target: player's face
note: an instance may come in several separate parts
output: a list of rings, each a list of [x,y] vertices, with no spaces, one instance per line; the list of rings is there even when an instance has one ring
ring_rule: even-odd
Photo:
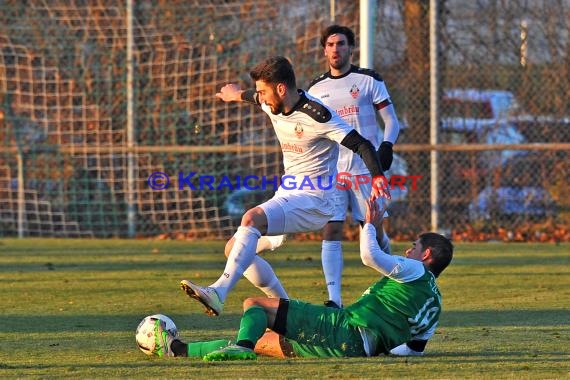
[[[283,100],[279,95],[276,90],[276,86],[267,83],[263,81],[256,81],[256,90],[258,94],[260,103],[264,103],[270,108],[271,112],[275,115],[282,113],[284,109]]]
[[[412,247],[407,250],[406,249],[405,256],[408,258],[420,261],[423,261],[423,251],[424,251],[419,239],[412,243]]]
[[[332,69],[339,70],[347,69],[350,65],[350,60],[352,53],[352,47],[349,46],[346,36],[343,34],[333,34],[328,37],[326,41],[324,49],[327,60],[329,65]]]

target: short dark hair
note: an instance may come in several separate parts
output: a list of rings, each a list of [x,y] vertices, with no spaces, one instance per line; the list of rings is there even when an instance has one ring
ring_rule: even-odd
[[[437,277],[451,262],[453,255],[453,245],[449,239],[442,235],[432,232],[424,233],[419,236],[419,241],[423,250],[430,247],[432,260],[429,266],[430,271]]]
[[[280,56],[274,56],[276,57],[271,57],[263,61],[254,67],[250,72],[250,77],[255,81],[262,81],[276,86],[279,83],[284,83],[288,89],[296,89],[296,80],[294,71],[291,63],[287,58]]]
[[[328,27],[322,32],[320,42],[323,49],[326,45],[326,42],[329,37],[334,34],[341,34],[345,35],[347,39],[348,45],[354,47],[355,45],[355,35],[353,31],[349,28],[345,26],[337,25],[336,24]]]

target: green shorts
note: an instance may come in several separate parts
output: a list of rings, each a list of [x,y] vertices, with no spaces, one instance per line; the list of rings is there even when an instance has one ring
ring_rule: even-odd
[[[335,357],[366,357],[361,336],[358,328],[348,324],[344,309],[337,309],[319,305],[315,305],[295,300],[290,300],[288,308],[285,337],[292,346],[296,355],[300,357],[316,357],[320,358]]]

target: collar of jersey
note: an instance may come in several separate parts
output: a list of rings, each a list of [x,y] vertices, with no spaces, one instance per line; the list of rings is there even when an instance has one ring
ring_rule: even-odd
[[[300,89],[297,90],[300,96],[300,98],[298,102],[294,105],[290,111],[286,113],[282,113],[283,116],[288,116],[290,115],[298,109],[308,102],[308,98],[306,96],[304,91]]]
[[[332,75],[330,69],[328,73],[329,74],[327,74],[329,78],[334,79],[339,79],[343,78],[347,76],[351,73],[357,70],[357,66],[351,64],[351,65],[348,71],[347,72],[343,74],[338,76],[334,76]]]

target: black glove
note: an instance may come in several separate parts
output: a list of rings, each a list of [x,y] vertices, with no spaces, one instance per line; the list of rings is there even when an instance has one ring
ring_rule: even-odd
[[[393,148],[392,150],[393,145],[392,143],[388,141],[383,141],[385,142],[382,142],[378,150],[378,155],[382,168],[383,172],[389,170],[393,161]]]

